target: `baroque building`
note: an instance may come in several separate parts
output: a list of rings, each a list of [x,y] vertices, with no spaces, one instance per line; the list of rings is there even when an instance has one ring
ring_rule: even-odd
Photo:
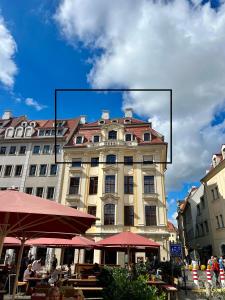
[[[163,136],[152,128],[151,123],[133,118],[132,109],[126,109],[124,118],[110,118],[108,111],[103,111],[101,118],[94,122],[87,122],[85,116],[81,116],[79,124],[68,142],[64,147],[64,174],[62,184],[62,194],[61,203],[92,214],[98,218],[95,225],[86,232],[88,236],[98,241],[112,234],[128,230],[140,234],[161,244],[159,256],[161,260],[169,260],[169,233],[167,225],[167,217],[164,174],[166,170],[167,146]],[[105,258],[108,263],[124,263],[124,254],[111,252],[110,256]],[[101,262],[100,250],[94,250],[93,257],[94,262]],[[87,252],[82,261],[87,257]],[[144,255],[139,253],[135,256]]]

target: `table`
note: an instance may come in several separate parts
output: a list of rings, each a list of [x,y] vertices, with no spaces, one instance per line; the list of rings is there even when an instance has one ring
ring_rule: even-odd
[[[167,283],[161,280],[156,280],[152,281],[154,280],[150,280],[146,282],[150,285],[159,285],[157,286],[161,285],[165,285]]]
[[[74,285],[77,286],[92,286],[92,287],[96,285],[98,281],[99,280],[95,278],[85,279],[78,279],[72,278],[74,279],[68,279],[68,284]]]

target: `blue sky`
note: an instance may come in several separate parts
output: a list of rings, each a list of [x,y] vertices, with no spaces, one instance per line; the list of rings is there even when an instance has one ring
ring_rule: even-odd
[[[123,71],[133,63],[133,58],[125,66],[121,63],[117,67],[118,59],[110,62],[110,55],[115,54],[120,44],[116,45],[112,41],[109,30],[102,34],[103,28],[96,23],[92,28],[84,28],[81,20],[73,29],[72,33],[67,30],[71,24],[71,13],[68,13],[64,21],[58,12],[58,19],[54,18],[58,8],[64,9],[67,1],[71,6],[71,0],[47,0],[43,1],[37,0],[14,1],[0,0],[0,15],[4,20],[4,25],[15,41],[17,50],[10,58],[15,64],[18,71],[13,77],[14,84],[8,85],[0,80],[0,111],[10,108],[15,115],[25,114],[32,119],[46,119],[54,117],[54,89],[59,88],[122,87],[132,88],[137,77],[141,74],[139,80],[144,84],[140,88],[149,87],[147,77],[142,77],[142,71],[147,76],[152,74],[159,82],[159,87],[172,88],[174,83],[158,77],[158,71],[154,70],[154,66],[146,71],[143,66],[140,70],[135,66],[123,76]],[[106,95],[94,94],[69,94],[62,95],[60,112],[64,112],[61,117],[72,117],[82,114],[87,114],[90,121],[99,117],[101,108],[109,109],[112,116],[119,116],[122,112],[122,93]],[[168,192],[169,214],[170,220],[176,209],[175,201],[185,196],[192,185],[198,185],[199,180],[210,162],[210,155],[219,148],[223,140],[222,135],[216,146],[209,149],[208,153],[204,156],[204,160],[197,170],[186,172],[186,168],[191,168],[191,160],[184,159],[186,164],[179,163],[187,167],[175,178],[178,168],[170,171]],[[202,130],[215,128],[215,136],[220,132],[224,133],[224,129],[217,126],[223,123],[225,114],[224,106],[222,106],[223,94],[217,91],[212,95],[212,99],[218,99],[215,108],[211,97],[208,103],[215,109],[213,114],[206,113],[201,119],[206,119],[197,130],[191,150],[197,159],[199,155],[196,145],[198,139],[203,138],[207,148],[208,139],[200,134]],[[205,8],[208,4],[210,17],[216,19],[217,15],[213,16],[213,11],[220,9],[219,1],[215,0],[209,5],[209,1],[203,1]],[[189,19],[192,13],[198,22],[201,18],[201,14],[207,14],[207,12],[201,9],[198,4],[199,15],[194,15],[194,8],[187,11],[185,17]],[[144,116],[148,115],[148,110],[145,111],[145,105],[139,106],[138,99],[135,103],[138,115]],[[173,78],[172,73],[180,72],[180,66],[176,67],[176,58],[171,73],[165,74],[178,82],[181,74]],[[91,8],[89,12],[82,9],[78,13],[82,16],[91,18],[95,12]],[[154,47],[148,51],[159,65],[162,58],[157,56]],[[185,100],[181,100],[176,107],[181,110],[176,113],[190,109],[184,106]],[[203,59],[203,66],[208,58],[204,53],[195,59],[199,62]],[[207,31],[209,24],[204,24],[206,38],[203,42],[204,47],[207,43]],[[204,75],[200,75],[195,79],[199,86],[203,86],[199,80]],[[114,65],[121,72],[111,78],[114,73]],[[142,60],[146,59],[144,52],[139,56],[137,49],[137,56]],[[174,151],[174,161],[178,156],[178,150],[182,149],[181,145],[179,149]],[[33,106],[25,104],[27,98],[32,100]],[[190,27],[194,34],[204,34],[197,32],[196,28]],[[219,69],[219,64],[212,66],[212,70]],[[161,35],[156,35],[154,43],[158,46],[157,39]],[[191,80],[191,76],[184,80],[186,84]],[[124,9],[130,10],[129,1]],[[216,51],[212,47],[212,55],[216,56]],[[133,44],[131,52],[136,50],[136,45]],[[157,22],[154,32],[160,27]],[[149,111],[154,112],[155,107],[151,107]],[[130,78],[130,73],[134,73],[134,78]],[[181,22],[172,15],[177,23]],[[197,5],[200,1],[191,1]],[[119,28],[122,37],[123,28]],[[204,109],[203,103],[198,109]],[[183,99],[190,97],[185,94]],[[107,14],[111,10],[107,7]],[[173,46],[170,54],[173,55]],[[193,100],[197,106],[198,101]],[[173,9],[178,9],[178,4]],[[144,39],[149,37],[144,34]],[[160,121],[160,116],[155,122]],[[123,40],[127,39],[127,33]],[[162,107],[158,109],[162,112]],[[102,101],[105,103],[103,108]],[[163,68],[161,73],[165,72]],[[102,70],[106,70],[104,74]]]

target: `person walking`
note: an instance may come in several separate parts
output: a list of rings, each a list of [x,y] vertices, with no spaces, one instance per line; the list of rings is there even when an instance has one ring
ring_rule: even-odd
[[[216,257],[215,256],[212,266],[212,270],[214,274],[216,281],[216,285],[219,285],[219,281],[218,280],[220,269],[219,264]]]
[[[224,257],[220,256],[219,261],[219,268],[224,270],[224,265],[223,258]]]

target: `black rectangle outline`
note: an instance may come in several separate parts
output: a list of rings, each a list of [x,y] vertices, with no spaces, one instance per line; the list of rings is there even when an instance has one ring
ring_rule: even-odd
[[[54,122],[55,128],[55,148],[56,150],[57,140],[56,130],[57,114],[57,93],[60,92],[111,92],[127,92],[138,91],[142,92],[157,91],[165,91],[170,93],[170,122],[170,159],[169,161],[161,162],[155,162],[154,160],[154,164],[172,164],[172,139],[173,141],[172,132],[172,117],[173,113],[172,108],[172,89],[101,89],[81,88],[56,88],[54,92],[54,102],[55,114],[54,118],[55,124]],[[55,164],[68,164],[68,162],[63,162],[65,161],[58,162],[57,159],[57,154],[55,150]],[[133,162],[133,164],[143,164],[143,162]],[[116,164],[124,164],[124,162],[116,162]],[[91,164],[91,162],[83,162],[86,164]],[[99,164],[105,164],[105,162],[99,162]]]

